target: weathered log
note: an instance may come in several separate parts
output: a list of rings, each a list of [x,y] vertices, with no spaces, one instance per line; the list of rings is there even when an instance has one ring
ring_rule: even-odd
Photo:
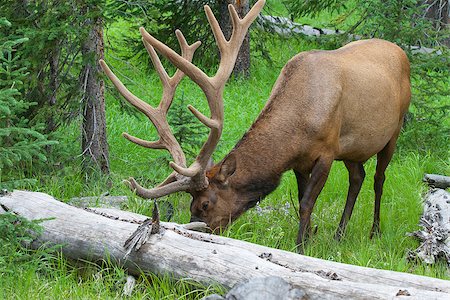
[[[240,283],[235,286],[223,297],[219,295],[215,294],[205,297],[201,300],[276,300],[280,299],[287,300],[308,300],[308,296],[300,289],[293,286],[281,278],[276,276],[271,276],[267,277],[263,277],[251,279],[242,283]]]
[[[113,196],[101,195],[103,196],[76,197],[69,199],[68,204],[78,207],[84,208],[92,206],[101,207],[114,207],[118,208],[124,203],[128,202],[128,196]]]
[[[439,175],[433,174],[425,174],[423,180],[425,182],[430,186],[436,188],[445,189],[449,187],[450,187],[450,177],[448,176]]]
[[[425,262],[425,263],[432,264],[440,257],[446,259],[447,263],[450,264],[450,193],[449,193],[443,189],[431,189],[425,197],[424,200],[424,211],[419,223],[423,229],[414,232],[410,235],[416,236],[421,241],[421,245],[414,251],[409,254],[410,258],[418,258]]]
[[[325,35],[338,35],[346,34],[349,39],[354,40],[358,40],[364,38],[358,35],[349,34],[337,29],[319,28],[308,25],[296,23],[289,19],[285,17],[265,15],[259,15],[259,23],[262,23],[262,27],[281,36],[289,37],[291,36],[300,34],[308,36],[313,36],[317,37]],[[441,55],[442,51],[438,49],[429,48],[425,47],[418,45],[420,46],[409,46],[410,51],[415,54],[430,54]]]
[[[296,23],[285,17],[265,15],[260,15],[259,18],[260,22],[267,26],[269,30],[274,32],[279,35],[288,37],[297,34],[302,34],[308,36],[315,36],[328,35],[343,34],[343,31],[324,28],[317,28],[312,26]]]
[[[107,256],[116,263],[125,267],[132,274],[138,274],[142,271],[160,274],[170,274],[175,278],[190,278],[205,283],[218,283],[226,287],[231,287],[246,279],[276,275],[305,291],[310,299],[390,299],[409,294],[409,299],[450,299],[450,282],[443,280],[397,272],[348,265],[300,255],[293,253],[214,235],[191,231],[178,224],[161,222],[161,232],[151,236],[138,252],[133,252],[124,260],[126,251],[122,244],[138,226],[147,217],[114,209],[99,209],[104,215],[73,207],[58,201],[46,194],[20,191],[14,192],[0,197],[0,206],[3,210],[15,213],[31,220],[48,219],[41,223],[44,229],[42,234],[33,241],[32,246],[38,247],[45,243],[63,245],[61,249],[66,256],[76,259],[100,260]]]

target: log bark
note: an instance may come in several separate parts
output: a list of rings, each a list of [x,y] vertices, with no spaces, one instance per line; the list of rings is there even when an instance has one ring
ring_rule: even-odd
[[[439,258],[444,258],[450,266],[450,193],[442,189],[431,189],[425,197],[424,200],[424,212],[420,220],[420,224],[422,229],[414,232],[410,235],[416,236],[421,242],[421,245],[414,251],[409,254],[409,258],[418,258],[428,264],[433,264]],[[445,177],[441,175],[441,179]]]
[[[120,206],[128,201],[128,196],[98,196],[100,197],[92,196],[87,197],[79,197],[71,198],[67,203],[73,206],[82,208],[95,206],[96,207],[109,207],[120,208]]]
[[[78,259],[100,260],[107,256],[116,263],[127,268],[131,274],[140,274],[141,270],[158,274],[170,274],[176,278],[191,278],[206,284],[218,283],[226,287],[231,287],[246,279],[276,275],[282,277],[287,282],[304,290],[310,299],[393,299],[409,293],[409,299],[450,299],[450,281],[391,271],[373,269],[322,260],[293,253],[214,235],[187,230],[182,225],[162,222],[160,233],[150,236],[147,243],[143,245],[139,252],[133,252],[124,260],[125,251],[122,244],[146,217],[141,215],[114,209],[99,208],[95,213],[70,206],[42,193],[15,191],[0,197],[0,210],[12,212],[32,220],[39,219],[47,219],[41,223],[44,228],[43,233],[33,241],[32,246],[37,248],[45,243],[63,245],[61,250],[67,257]]]
[[[425,174],[423,180],[425,182],[431,187],[443,189],[450,187],[450,177],[448,176],[439,175],[435,174]]]

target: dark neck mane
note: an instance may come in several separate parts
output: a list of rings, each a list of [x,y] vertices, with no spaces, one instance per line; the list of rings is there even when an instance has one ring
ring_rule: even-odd
[[[248,203],[246,210],[256,205],[256,203],[262,200],[266,196],[276,189],[279,184],[279,178],[273,178],[267,180],[257,179],[244,183],[240,186],[236,187],[238,191],[245,195],[245,198]]]
[[[232,185],[243,197],[244,201],[248,202],[248,206],[246,209],[253,207],[259,201],[276,189],[280,182],[280,179],[283,172],[268,166],[265,162],[270,159],[263,151],[258,152],[257,154],[249,155],[245,148],[247,143],[251,142],[252,137],[251,130],[244,135],[244,136],[241,140],[227,156],[234,155],[237,159],[237,167],[235,175],[232,180]]]
[[[267,103],[263,110],[247,132],[243,136],[224,160],[229,156],[233,154],[236,159],[236,171],[231,180],[231,184],[243,197],[248,202],[250,207],[254,205],[274,190],[279,184],[282,173],[291,167],[286,164],[290,161],[290,154],[285,151],[280,151],[279,147],[287,141],[286,133],[279,129],[280,122],[273,122],[274,106],[274,98],[279,93],[275,93]]]

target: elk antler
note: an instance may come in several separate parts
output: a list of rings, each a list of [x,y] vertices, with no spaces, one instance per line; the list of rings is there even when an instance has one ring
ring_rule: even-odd
[[[143,146],[158,149],[168,149],[175,161],[168,164],[175,170],[165,181],[155,188],[151,189],[146,189],[139,185],[133,178],[129,178],[129,185],[140,196],[144,198],[157,198],[175,192],[200,190],[207,187],[206,169],[213,153],[219,141],[223,127],[223,89],[232,72],[241,45],[249,27],[256,18],[265,4],[265,0],[259,0],[242,20],[240,19],[233,5],[228,6],[233,28],[230,40],[226,40],[220,27],[209,6],[205,5],[204,9],[219,49],[221,59],[216,74],[211,78],[191,62],[193,53],[200,43],[188,46],[181,32],[177,29],[176,33],[182,48],[182,55],[180,55],[148,33],[142,26],[140,30],[145,45],[159,74],[164,86],[163,99],[156,110],[129,92],[110,70],[102,60],[101,65],[120,93],[132,104],[148,116],[157,129],[161,139],[156,142],[149,142],[124,134],[129,140]],[[165,117],[172,100],[176,85],[182,77],[181,72],[191,78],[203,91],[207,100],[211,115],[207,117],[191,105],[188,106],[189,110],[205,125],[210,128],[210,133],[194,162],[187,168],[185,156],[170,130]],[[173,77],[169,79],[156,54],[154,48],[173,63],[179,69]]]
[[[176,163],[182,165],[186,166],[186,160],[185,155],[171,130],[167,121],[167,113],[172,103],[175,92],[177,87],[184,75],[183,71],[177,70],[173,76],[169,77],[153,47],[143,40],[144,45],[161,80],[163,87],[163,93],[162,98],[157,108],[155,108],[138,98],[130,92],[110,69],[103,60],[99,60],[103,70],[113,83],[117,89],[127,101],[147,116],[155,126],[160,137],[158,141],[146,141],[124,132],[123,136],[130,141],[146,148],[159,149],[167,149]],[[192,59],[195,51],[201,44],[199,41],[189,46],[181,32],[176,33],[181,48],[182,56],[190,62]],[[142,188],[133,178],[129,178],[128,185],[134,190],[136,190],[137,194],[145,198],[157,198],[166,194],[164,190],[161,193],[156,190],[152,193],[144,193],[148,190]],[[177,175],[174,171],[159,186],[163,186],[173,182],[177,179]]]

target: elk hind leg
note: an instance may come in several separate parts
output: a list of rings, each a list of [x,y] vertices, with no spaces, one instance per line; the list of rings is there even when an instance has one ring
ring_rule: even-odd
[[[345,232],[346,227],[351,217],[354,206],[358,195],[360,191],[365,177],[365,173],[363,163],[359,162],[343,161],[349,173],[349,186],[345,208],[342,215],[338,228],[335,234],[335,239],[340,240]]]
[[[377,164],[374,179],[375,202],[374,205],[374,219],[372,228],[370,234],[370,238],[373,238],[374,235],[380,233],[380,207],[381,199],[383,191],[383,187],[385,179],[385,171],[393,155],[396,146],[396,142],[398,135],[395,135],[381,151],[377,155]]]
[[[300,201],[300,219],[298,236],[297,238],[298,252],[302,253],[304,249],[305,243],[307,239],[310,234],[311,227],[310,226],[311,214],[317,198],[321,191],[327,179],[333,160],[328,158],[319,158],[316,162],[312,169],[311,175],[304,189],[303,195]]]

